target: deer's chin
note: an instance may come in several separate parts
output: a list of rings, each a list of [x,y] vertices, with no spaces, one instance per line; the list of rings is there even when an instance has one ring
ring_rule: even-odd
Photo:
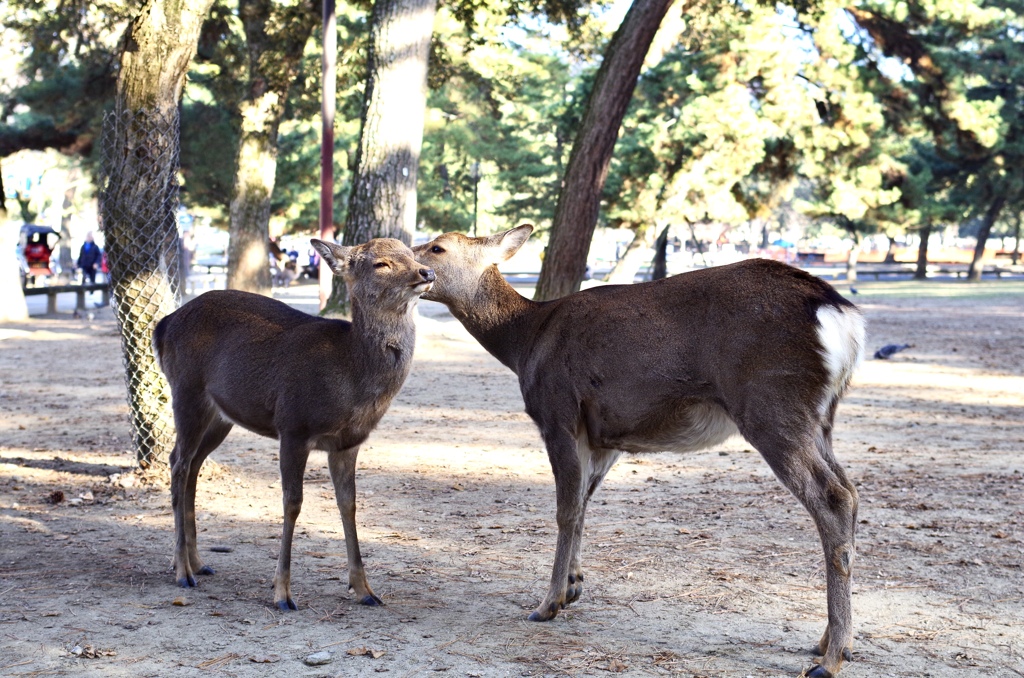
[[[423,295],[427,293],[431,290],[433,286],[433,282],[422,282],[412,286],[414,291],[419,295]]]

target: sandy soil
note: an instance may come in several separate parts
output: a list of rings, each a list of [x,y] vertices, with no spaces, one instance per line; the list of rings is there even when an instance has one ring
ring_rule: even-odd
[[[89,322],[62,314],[0,329],[0,675],[205,676],[428,676],[549,676],[572,675],[797,676],[825,625],[823,569],[817,537],[809,518],[741,439],[703,453],[625,458],[612,470],[589,512],[585,548],[586,589],[582,598],[549,624],[524,620],[545,592],[555,543],[553,482],[538,435],[523,411],[516,380],[436,305],[424,304],[416,363],[406,386],[360,456],[358,521],[369,577],[385,608],[362,608],[347,594],[343,535],[322,453],[313,453],[307,473],[306,500],[294,549],[292,586],[301,610],[285,614],[272,607],[271,581],[281,525],[275,442],[236,429],[205,467],[198,494],[200,550],[218,573],[190,592],[176,587],[169,567],[174,530],[166,485],[133,473],[118,338],[108,310]],[[855,659],[843,676],[1024,676],[1024,457],[1024,284],[1003,282],[962,294],[963,289],[864,284],[857,299],[869,317],[872,350],[891,341],[915,345],[889,361],[866,360],[838,414],[836,451],[859,486],[862,499],[855,574]],[[328,665],[307,667],[302,659],[319,650],[333,653]]]

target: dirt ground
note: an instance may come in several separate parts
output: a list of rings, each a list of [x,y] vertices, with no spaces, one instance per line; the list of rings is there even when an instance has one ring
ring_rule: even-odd
[[[741,439],[701,453],[622,458],[589,508],[585,548],[586,589],[581,599],[548,624],[525,621],[546,590],[555,542],[553,483],[539,437],[524,412],[515,377],[487,354],[438,306],[424,303],[414,372],[360,456],[357,520],[370,582],[387,606],[363,608],[347,593],[343,534],[322,452],[310,459],[293,560],[293,588],[300,610],[285,614],[273,607],[271,585],[281,524],[275,442],[236,429],[203,470],[198,497],[200,551],[217,573],[189,592],[177,587],[169,568],[174,531],[167,485],[133,474],[119,343],[109,309],[90,321],[64,314],[0,329],[0,676],[396,676],[599,676],[604,675],[797,676],[826,624],[822,556],[810,518]],[[854,587],[855,657],[842,676],[1024,676],[1024,283],[1005,281],[972,288],[962,284],[864,283],[856,300],[868,315],[871,351],[889,342],[914,344],[888,361],[866,360],[839,412],[835,447],[862,495]],[[318,650],[332,653],[327,665],[308,667],[302,660]]]

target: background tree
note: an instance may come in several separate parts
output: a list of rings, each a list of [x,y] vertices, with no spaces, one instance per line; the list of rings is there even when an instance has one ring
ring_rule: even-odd
[[[942,1],[933,3],[911,2],[907,3],[885,2],[849,10],[854,19],[871,36],[877,51],[902,60],[911,73],[905,84],[925,125],[932,134],[936,153],[946,162],[958,166],[949,199],[962,206],[962,215],[978,219],[977,243],[968,279],[980,280],[982,259],[989,233],[1007,204],[1018,204],[1024,183],[1020,161],[1021,76],[1015,65],[1022,55],[1019,39],[1024,5],[1018,0],[995,3],[986,0]]]
[[[600,199],[616,140],[645,57],[656,32],[673,0],[635,0],[605,51],[570,157],[559,196],[546,255],[538,281],[535,298],[541,300],[558,298],[577,290],[585,272],[587,256],[599,213]],[[691,3],[685,3],[683,9],[688,9]]]
[[[236,171],[243,117],[240,111],[249,92],[249,54],[244,25],[235,0],[223,0],[214,4],[202,30],[197,56],[191,67],[183,96],[181,165],[183,199],[189,210],[217,228],[230,229],[230,206],[235,196]],[[270,231],[273,235],[314,232],[319,206],[318,154],[320,119],[320,30],[312,30],[312,38],[294,68],[278,124],[273,166],[275,170],[269,210]],[[348,158],[357,138],[365,60],[360,48],[365,42],[366,19],[363,10],[347,4],[338,10],[339,69],[336,77],[341,110],[335,121],[335,135],[339,151],[335,160],[336,196],[344,197],[347,193]],[[274,5],[268,37],[269,56],[279,53],[288,34],[281,22],[281,12],[299,12],[298,5]],[[345,211],[344,200],[335,200],[335,222],[341,224]],[[249,154],[263,170],[267,168],[259,154]],[[313,27],[320,19],[314,16]],[[255,171],[242,169],[250,175]]]
[[[269,223],[276,172],[278,133],[285,110],[286,100],[311,33],[319,18],[319,8],[306,0],[284,3],[267,0],[239,0],[239,11],[246,38],[248,77],[247,93],[240,106],[241,132],[238,147],[234,193],[231,205],[230,236],[228,258],[228,288],[268,294],[271,286],[268,263]]]
[[[25,150],[57,149],[66,155],[84,160],[83,172],[73,168],[69,175],[72,179],[66,189],[56,253],[61,275],[68,278],[75,268],[75,255],[72,251],[68,216],[77,205],[76,196],[84,183],[92,179],[94,142],[98,135],[103,113],[111,104],[115,90],[117,38],[141,3],[137,1],[77,0],[62,7],[62,11],[49,11],[37,2],[15,0],[0,11],[0,22],[4,27],[4,39],[21,45],[17,71],[4,79],[0,92],[0,159]]]
[[[99,130],[102,115],[113,99],[117,74],[117,42],[129,20],[139,12],[143,0],[74,0],[61,6],[61,11],[52,11],[34,0],[9,0],[0,11],[5,40],[21,46],[18,73],[6,73],[0,89],[0,159],[23,150],[59,149],[70,154],[89,156]]]
[[[15,258],[15,244],[18,239],[18,231],[15,225],[10,223],[8,217],[8,210],[4,201],[0,201],[0,322],[22,321],[28,319],[28,310],[24,295],[22,290],[18,263]],[[4,189],[0,183],[0,195]]]
[[[360,136],[346,218],[343,241],[344,245],[354,245],[376,237],[393,237],[411,245],[416,213],[416,183],[422,138],[427,89],[427,67],[437,0],[375,0],[369,28],[370,34]],[[332,295],[327,301],[324,312],[345,315],[349,313],[347,290],[341,278],[334,278]]]
[[[418,223],[430,231],[472,230],[474,215],[474,195],[479,194],[478,219],[483,233],[525,220],[546,228],[552,218],[571,132],[580,111],[580,89],[586,86],[586,75],[574,79],[568,51],[552,51],[550,38],[534,30],[522,30],[513,41],[501,39],[501,27],[508,19],[504,15],[491,14],[485,27],[477,23],[478,42],[466,44],[464,25],[443,7],[436,22],[428,104],[418,190]],[[478,181],[473,179],[473,166],[478,164]]]
[[[774,8],[723,4],[714,14],[693,16],[657,64],[642,74],[622,130],[603,198],[607,224],[633,228],[635,237],[609,276],[609,281],[632,282],[640,261],[633,254],[647,249],[666,224],[714,224],[717,231],[732,230],[747,222],[768,223],[791,192],[800,156],[790,136],[813,107],[797,78],[800,62],[784,29],[792,20]]]
[[[810,216],[830,223],[847,232],[853,242],[847,261],[847,280],[856,280],[856,266],[862,235],[878,233],[880,225],[878,211],[899,201],[901,194],[896,178],[905,175],[905,167],[895,155],[899,149],[894,144],[894,129],[870,78],[863,79],[860,66],[864,63],[866,44],[852,38],[840,21],[818,22],[813,33],[814,57],[802,70],[813,93],[817,115],[809,119],[797,139],[802,154],[801,174],[810,181],[809,197],[801,202],[802,210]],[[831,13],[832,7],[826,6],[823,11]]]

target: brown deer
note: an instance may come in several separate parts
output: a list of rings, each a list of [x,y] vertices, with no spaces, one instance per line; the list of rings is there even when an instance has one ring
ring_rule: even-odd
[[[816,522],[825,555],[829,623],[817,649],[825,657],[806,674],[818,678],[833,675],[850,656],[852,636],[850,581],[858,500],[857,492],[832,453],[833,416],[863,350],[864,321],[858,310],[825,282],[798,269],[770,260],[750,260],[636,285],[611,285],[586,290],[546,303],[523,298],[503,279],[496,265],[515,254],[533,230],[525,225],[500,234],[475,239],[451,232],[413,249],[418,260],[436,271],[437,281],[424,298],[442,302],[489,352],[518,375],[526,410],[541,431],[555,479],[558,537],[549,592],[528,619],[547,621],[582,594],[581,545],[586,504],[622,452],[694,451],[716,445],[738,432],[759,451],[784,485],[801,501]]]
[[[311,316],[265,296],[230,290],[206,292],[158,322],[153,338],[159,363],[170,384],[177,437],[171,456],[171,490],[176,536],[173,570],[181,587],[196,587],[195,574],[214,574],[199,558],[196,541],[195,500],[197,477],[204,460],[224,440],[234,424],[280,441],[280,467],[283,495],[284,521],[274,585],[274,602],[282,610],[297,610],[290,588],[291,547],[295,524],[302,505],[304,469],[311,449],[325,450],[343,525],[348,558],[349,586],[363,605],[382,605],[368,584],[356,536],[354,475],[358,450],[385,413],[409,373],[415,339],[414,310],[420,296],[434,282],[434,271],[415,261],[409,248],[395,239],[376,239],[353,248],[315,240],[310,241],[335,275],[343,276],[351,292],[352,322]]]

